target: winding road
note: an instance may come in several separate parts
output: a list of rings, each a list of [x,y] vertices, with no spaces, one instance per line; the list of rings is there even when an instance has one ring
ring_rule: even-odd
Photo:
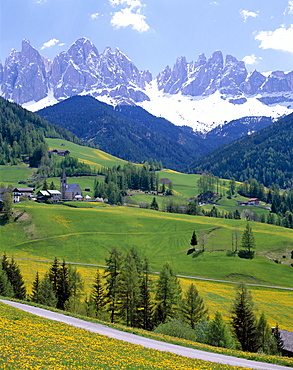
[[[252,369],[275,370],[288,370],[288,367],[266,363],[263,363],[240,358],[213,353],[203,351],[181,346],[143,337],[130,333],[117,330],[98,323],[93,323],[47,310],[16,302],[0,299],[0,302],[14,307],[44,318],[60,322],[95,333],[107,336],[115,339],[142,346],[148,348],[168,352],[174,353],[181,356],[230,365],[244,367]]]

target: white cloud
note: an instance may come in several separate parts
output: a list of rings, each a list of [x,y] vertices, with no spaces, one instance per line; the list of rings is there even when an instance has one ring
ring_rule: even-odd
[[[240,10],[240,14],[241,16],[244,20],[245,23],[249,17],[255,18],[258,17],[258,11],[256,12],[254,12],[246,10]]]
[[[139,32],[144,32],[149,30],[150,28],[146,21],[146,17],[140,12],[144,6],[140,0],[109,0],[110,4],[114,7],[120,6],[122,8],[118,11],[113,13],[111,21],[111,25],[116,28],[132,26],[132,30],[133,29]]]
[[[36,4],[45,4],[47,1],[48,0],[36,0]]]
[[[44,43],[41,48],[41,50],[55,46],[58,44],[58,46],[62,46],[66,45],[63,43],[59,43],[59,40],[58,40],[54,38],[50,40],[49,41]]]
[[[289,0],[288,2],[288,6],[285,11],[284,14],[286,14],[293,15],[293,0]]]
[[[91,14],[90,18],[91,16],[91,19],[95,19],[99,18],[100,14],[101,13],[93,13],[95,14]]]
[[[261,41],[259,47],[263,49],[269,49],[280,50],[288,52],[293,53],[293,24],[291,24],[290,28],[286,29],[285,26],[281,26],[281,27],[273,31],[261,31],[255,36],[255,40]]]
[[[256,57],[253,53],[252,55],[248,55],[243,58],[242,61],[244,61],[245,64],[249,65],[253,65],[259,63],[257,62],[263,58],[259,57]]]

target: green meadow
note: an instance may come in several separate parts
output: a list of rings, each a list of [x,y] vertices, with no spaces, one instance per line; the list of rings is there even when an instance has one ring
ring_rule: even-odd
[[[27,202],[15,205],[15,212],[27,211],[17,221],[1,227],[2,251],[11,256],[38,259],[64,259],[68,261],[103,265],[109,251],[114,245],[125,251],[134,246],[141,254],[147,256],[154,271],[159,271],[166,260],[170,263],[178,275],[197,276],[233,281],[243,281],[253,283],[291,287],[293,279],[293,270],[289,263],[289,252],[293,246],[293,230],[254,222],[252,226],[256,241],[256,257],[252,260],[242,259],[231,255],[231,246],[232,232],[237,228],[241,234],[246,225],[246,221],[174,214],[131,207],[112,206],[89,208],[76,208],[59,205],[38,204],[33,202]],[[187,255],[191,236],[194,229],[197,234],[205,234],[205,252],[198,255]],[[280,257],[287,255],[282,264],[277,264],[264,256],[277,249]]]

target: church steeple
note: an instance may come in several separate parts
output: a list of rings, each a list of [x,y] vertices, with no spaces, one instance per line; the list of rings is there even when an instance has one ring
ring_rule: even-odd
[[[60,181],[60,185],[61,199],[65,199],[65,193],[67,184],[66,181],[66,174],[65,167],[63,167],[62,171],[62,175]]]

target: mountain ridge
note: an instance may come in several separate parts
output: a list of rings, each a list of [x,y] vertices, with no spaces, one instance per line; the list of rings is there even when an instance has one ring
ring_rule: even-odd
[[[196,131],[207,132],[228,121],[246,116],[264,116],[278,118],[293,112],[293,72],[273,71],[267,76],[256,71],[248,73],[244,63],[229,55],[224,58],[221,51],[215,51],[208,59],[201,53],[196,62],[187,62],[185,57],[179,57],[172,68],[166,67],[155,79],[148,70],[140,71],[130,59],[116,47],[115,51],[108,47],[100,53],[93,43],[86,38],[79,38],[67,50],[60,53],[51,61],[41,55],[27,40],[23,40],[21,51],[12,50],[3,67],[0,62],[0,77],[1,95],[5,98],[20,104],[31,110],[36,110],[75,95],[90,95],[113,106],[126,104],[139,105],[158,117],[162,116],[177,125],[188,125]]]

